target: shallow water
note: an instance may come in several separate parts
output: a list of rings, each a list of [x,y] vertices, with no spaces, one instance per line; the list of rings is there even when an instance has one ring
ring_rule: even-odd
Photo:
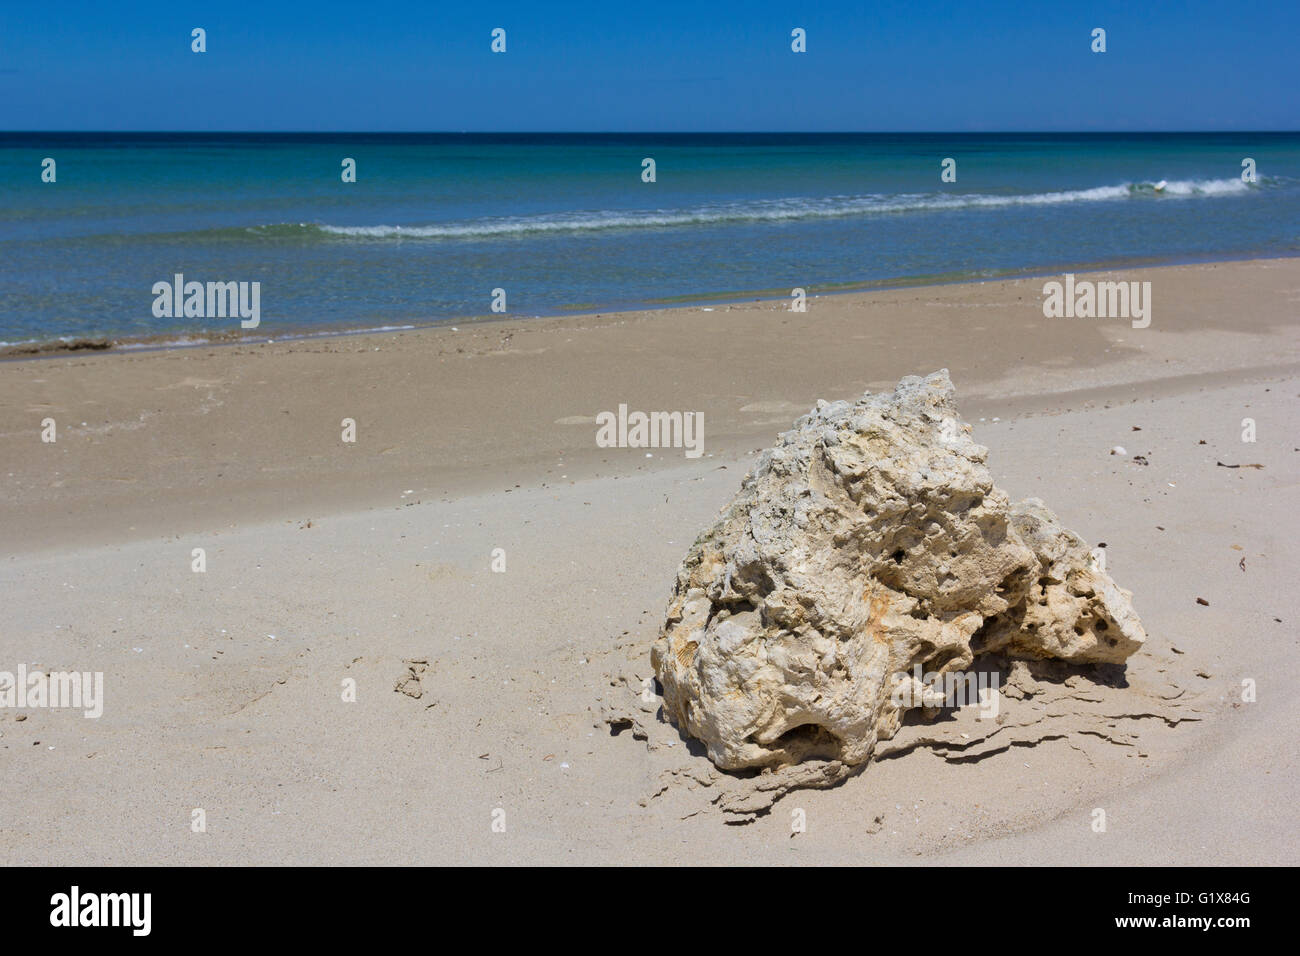
[[[806,290],[811,294],[899,281],[951,280],[1088,266],[1300,254],[1300,134],[572,135],[455,135],[7,134],[0,136],[0,344],[86,336],[141,337],[237,331],[238,318],[156,316],[153,287],[181,272],[187,280],[261,282],[261,334],[402,326],[491,313],[493,289],[503,289],[509,315],[533,315]],[[357,182],[340,181],[343,158],[356,159]],[[56,159],[57,182],[41,182],[43,158]],[[956,183],[940,181],[942,159],[956,160]],[[1258,183],[1241,181],[1244,157],[1255,159]],[[656,182],[642,181],[642,161],[655,159]]]

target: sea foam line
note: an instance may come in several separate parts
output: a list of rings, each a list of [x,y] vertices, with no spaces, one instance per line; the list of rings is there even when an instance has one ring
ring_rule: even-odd
[[[921,194],[844,196],[743,201],[703,205],[692,209],[631,211],[597,211],[483,219],[464,222],[411,226],[394,225],[348,226],[301,223],[299,228],[337,237],[381,239],[443,239],[500,237],[552,232],[570,232],[669,227],[736,222],[765,222],[851,217],[864,215],[977,208],[998,208],[1154,198],[1218,197],[1245,194],[1251,187],[1237,179],[1171,181],[1158,184],[1136,183],[1022,195],[967,194],[963,195]],[[254,227],[254,231],[277,231],[285,227]]]

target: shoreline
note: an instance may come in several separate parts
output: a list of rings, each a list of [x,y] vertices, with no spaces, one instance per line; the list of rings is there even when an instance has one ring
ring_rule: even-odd
[[[703,413],[706,458],[763,449],[818,399],[847,398],[893,386],[899,377],[948,367],[971,419],[1043,414],[1232,382],[1274,380],[1300,368],[1292,290],[1300,285],[1300,258],[1143,269],[1123,275],[1154,282],[1155,316],[1150,329],[1131,329],[1127,321],[1043,318],[1040,284],[1028,279],[876,291],[811,299],[804,314],[774,302],[489,322],[408,331],[196,348],[60,354],[0,363],[0,451],[6,495],[0,503],[0,546],[18,552],[233,527],[256,520],[299,519],[388,504],[408,489],[410,500],[446,499],[488,485],[507,488],[640,473],[672,463],[679,455],[597,447],[596,413],[618,407]],[[342,420],[357,422],[357,443],[340,442]],[[41,422],[57,422],[57,444],[41,443]]]
[[[500,322],[611,316],[620,314],[789,301],[789,293],[755,289],[750,291],[704,292],[593,309],[584,308],[527,314],[480,314],[421,320],[399,325],[375,327],[332,327],[290,326],[280,334],[246,334],[239,328],[222,331],[198,330],[162,332],[136,336],[81,335],[0,343],[0,362],[39,359],[62,355],[107,352],[117,354],[271,343],[444,329],[456,324],[481,325]],[[1052,277],[1069,273],[1085,275],[1187,266],[1298,259],[1300,252],[1263,255],[1246,253],[1229,256],[1181,257],[1144,257],[1053,267],[1028,267],[1024,269],[989,270],[982,276],[963,274],[953,279],[938,275],[923,275],[831,284],[808,294],[809,300],[892,290],[933,288]]]

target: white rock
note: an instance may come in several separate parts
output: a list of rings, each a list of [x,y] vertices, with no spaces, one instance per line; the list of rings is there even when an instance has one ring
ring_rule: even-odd
[[[715,524],[697,539],[680,567],[664,625],[651,653],[652,666],[663,687],[664,711],[679,727],[702,742],[715,765],[730,770],[822,759],[853,766],[869,760],[878,740],[892,738],[906,709],[893,692],[918,663],[923,673],[964,671],[981,652],[1057,658],[1076,663],[1122,662],[1141,646],[1146,636],[1125,592],[1091,563],[1088,547],[1034,498],[1013,506],[994,484],[985,465],[987,450],[970,439],[968,425],[941,435],[942,424],[957,417],[947,370],[902,380],[895,392],[819,405],[763,453]]]

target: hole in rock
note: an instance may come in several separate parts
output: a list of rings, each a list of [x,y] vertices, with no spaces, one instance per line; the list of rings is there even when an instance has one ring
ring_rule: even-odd
[[[789,750],[803,758],[820,755],[833,756],[840,752],[840,741],[834,734],[819,724],[809,723],[789,729],[768,746],[773,750]]]

